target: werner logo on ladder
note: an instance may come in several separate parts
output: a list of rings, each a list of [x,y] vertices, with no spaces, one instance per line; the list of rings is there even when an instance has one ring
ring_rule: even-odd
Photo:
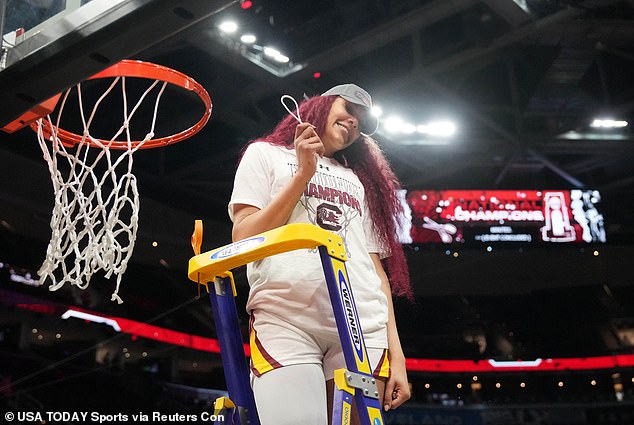
[[[201,254],[200,249],[202,238],[202,222],[197,220],[191,243],[196,255],[190,259],[188,275],[190,279],[207,286],[221,349],[221,356],[230,399],[223,398],[216,401],[216,414],[225,415],[223,423],[236,425],[259,424],[254,398],[250,388],[248,370],[241,339],[235,302],[235,284],[230,270],[240,266],[269,256],[302,248],[318,248],[347,368],[334,371],[335,387],[332,416],[332,425],[344,425],[352,423],[352,401],[354,397],[362,425],[384,425],[376,380],[372,375],[362,331],[345,265],[346,256],[341,237],[310,224],[290,224],[258,235],[245,241],[241,241]],[[213,287],[209,287],[208,282],[213,282]]]

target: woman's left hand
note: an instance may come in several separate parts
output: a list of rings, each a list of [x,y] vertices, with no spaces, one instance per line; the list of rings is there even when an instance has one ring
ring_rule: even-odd
[[[392,361],[390,361],[391,374],[386,383],[383,401],[384,409],[386,411],[397,408],[411,398],[411,393],[407,377],[405,365],[405,358]]]

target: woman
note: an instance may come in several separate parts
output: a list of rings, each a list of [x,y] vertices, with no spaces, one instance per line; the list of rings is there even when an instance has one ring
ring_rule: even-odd
[[[229,212],[233,225],[233,240],[237,241],[289,223],[308,222],[337,233],[343,238],[348,257],[346,265],[353,290],[370,361],[377,379],[381,402],[385,410],[398,407],[410,397],[403,354],[396,327],[391,294],[411,296],[407,268],[401,246],[396,239],[396,216],[402,208],[397,196],[398,182],[375,142],[360,132],[360,127],[371,127],[371,98],[363,89],[351,84],[334,87],[322,95],[304,100],[298,107],[298,116],[290,115],[283,119],[270,134],[249,144],[238,167]],[[252,385],[262,425],[299,424],[323,425],[329,422],[333,392],[333,371],[345,365],[318,253],[314,250],[298,250],[270,257],[249,265],[247,271],[251,288],[247,308],[251,315]],[[381,263],[384,258],[392,286]]]

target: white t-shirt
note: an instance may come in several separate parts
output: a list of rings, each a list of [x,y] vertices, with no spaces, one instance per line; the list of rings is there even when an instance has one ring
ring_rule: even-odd
[[[317,170],[294,209],[287,223],[311,223],[338,234],[343,238],[348,257],[346,265],[367,347],[387,349],[387,300],[380,288],[380,281],[369,253],[384,255],[372,232],[372,222],[365,202],[364,187],[352,170],[341,165],[336,160],[324,157],[319,159]],[[318,251],[314,249],[303,249],[268,257],[247,266],[247,276],[251,287],[247,307],[248,311],[263,309],[294,324],[309,333],[325,338],[339,340]],[[262,209],[287,185],[298,168],[295,150],[256,141],[247,148],[236,173],[233,192],[229,205],[229,215],[233,221],[233,204],[246,204]]]

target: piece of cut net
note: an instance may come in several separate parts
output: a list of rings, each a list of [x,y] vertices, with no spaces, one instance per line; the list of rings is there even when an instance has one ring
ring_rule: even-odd
[[[80,142],[73,147],[65,146],[58,136],[58,130],[63,111],[72,88],[68,89],[63,95],[55,123],[49,115],[37,121],[38,140],[52,178],[55,200],[50,225],[52,233],[45,259],[38,273],[40,285],[49,279],[53,282],[48,288],[54,291],[69,283],[86,290],[94,273],[103,271],[107,279],[116,276],[116,287],[110,300],[120,303],[124,302],[118,294],[121,280],[133,251],[137,233],[139,209],[139,195],[135,176],[132,172],[133,154],[153,137],[159,102],[167,84],[163,82],[156,95],[150,130],[140,142],[131,142],[130,124],[141,103],[161,81],[154,81],[143,93],[130,110],[126,93],[126,77],[117,77],[95,103],[87,120],[82,100],[81,83],[76,85],[77,98],[83,129]],[[90,135],[90,126],[103,100],[117,87],[121,87],[123,103],[123,122],[110,141],[102,141]],[[114,150],[109,147],[121,136],[127,140],[127,150]],[[47,138],[43,129],[43,120],[47,120],[51,130],[51,136]]]

